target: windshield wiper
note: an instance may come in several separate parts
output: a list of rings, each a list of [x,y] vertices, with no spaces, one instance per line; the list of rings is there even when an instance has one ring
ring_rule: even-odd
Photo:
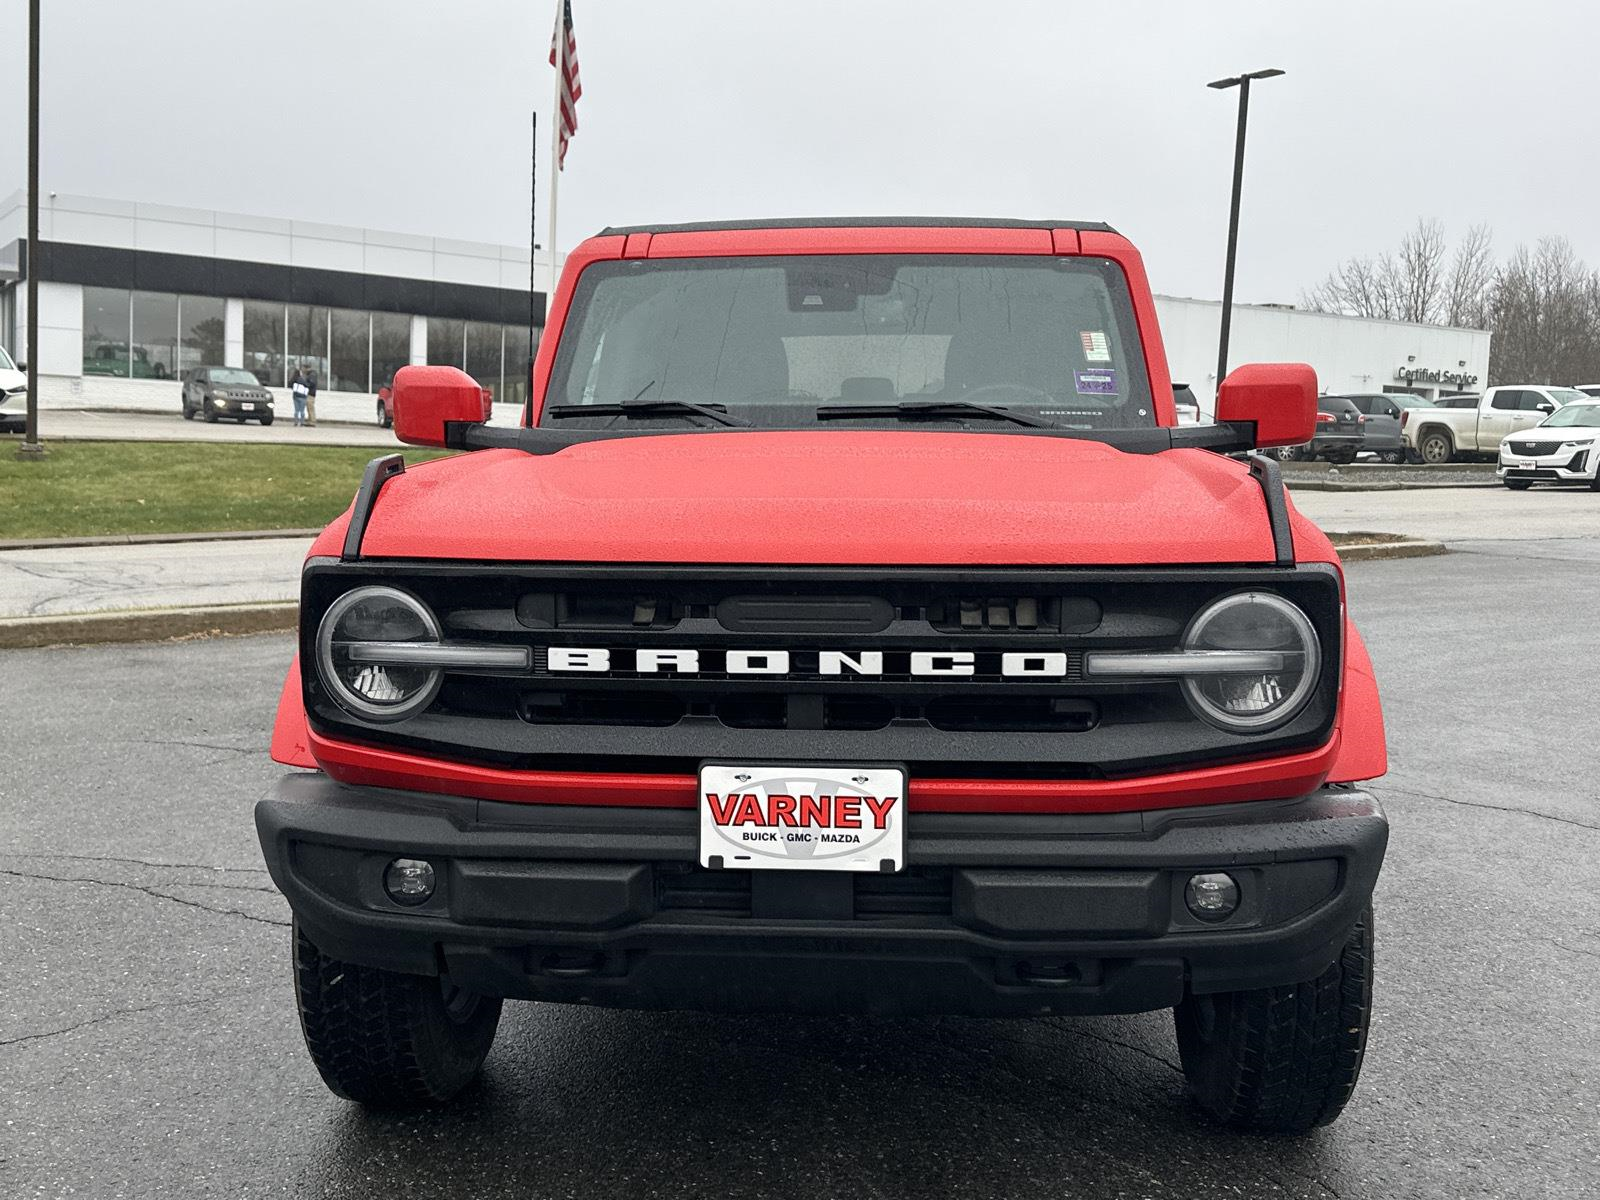
[[[723,406],[696,403],[690,400],[635,400],[613,403],[565,405],[558,405],[545,410],[545,415],[555,419],[582,417],[643,417],[663,415],[700,415],[725,426],[736,427],[748,427],[752,425],[750,421],[728,414]]]
[[[1021,425],[1040,428],[1062,428],[1057,423],[1008,409],[960,400],[930,400],[926,401],[905,401],[895,404],[849,405],[832,405],[819,407],[815,413],[817,420],[836,420],[858,418],[877,418],[906,419],[977,416],[1009,421]]]

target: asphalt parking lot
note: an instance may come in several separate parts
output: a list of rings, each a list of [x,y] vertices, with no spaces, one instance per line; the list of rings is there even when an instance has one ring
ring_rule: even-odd
[[[1342,1122],[1309,1138],[1287,1142],[1216,1135],[1193,1114],[1181,1090],[1169,1017],[1005,1022],[733,1019],[511,1005],[482,1083],[453,1108],[420,1116],[369,1116],[326,1093],[301,1048],[288,972],[287,910],[261,870],[249,810],[279,770],[263,750],[291,639],[282,636],[0,653],[6,730],[0,808],[0,1182],[15,1196],[891,1196],[1594,1197],[1600,1190],[1600,788],[1592,766],[1600,719],[1589,682],[1600,645],[1592,604],[1600,584],[1600,539],[1481,543],[1444,558],[1358,564],[1349,569],[1351,608],[1369,640],[1385,696],[1394,769],[1377,787],[1395,827],[1378,903],[1378,1011],[1362,1085]]]

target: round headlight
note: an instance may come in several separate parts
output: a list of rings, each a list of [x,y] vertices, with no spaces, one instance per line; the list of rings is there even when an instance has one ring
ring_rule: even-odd
[[[1201,717],[1222,728],[1236,732],[1261,732],[1281,725],[1293,718],[1307,702],[1317,681],[1320,667],[1320,644],[1312,624],[1299,608],[1273,593],[1243,592],[1224,597],[1205,607],[1190,623],[1182,641],[1186,651],[1240,650],[1277,652],[1280,665],[1276,670],[1188,676],[1182,685],[1191,708]]]
[[[316,650],[321,675],[338,704],[352,714],[371,721],[388,722],[403,720],[429,706],[437,693],[444,677],[438,668],[381,662],[362,652],[363,646],[402,642],[439,642],[440,630],[434,615],[420,600],[395,588],[366,585],[342,595],[329,607],[318,628]]]

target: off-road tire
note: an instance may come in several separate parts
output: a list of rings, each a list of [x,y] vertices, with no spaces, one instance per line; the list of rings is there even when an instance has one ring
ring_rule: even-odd
[[[274,420],[273,414],[265,414],[259,417],[259,422],[263,427],[270,426]]]
[[[203,420],[207,423],[216,423],[218,420],[218,414],[214,407],[208,402],[204,402],[202,408],[202,414]]]
[[[392,1108],[436,1104],[451,1099],[475,1078],[493,1043],[502,1007],[501,999],[452,991],[437,978],[407,975],[343,962],[323,954],[295,923],[293,934],[296,996],[306,1048],[325,1083],[334,1094],[370,1107]]]
[[[1184,999],[1175,1012],[1178,1046],[1185,1076],[1198,1105],[1210,1116],[1228,1128],[1255,1133],[1300,1134],[1336,1119],[1350,1098],[1360,1073],[1368,1034],[1373,976],[1373,925],[1370,907],[1350,935],[1338,960],[1312,982]]]
[[[1419,441],[1417,449],[1422,462],[1426,464],[1437,465],[1451,462],[1455,457],[1455,448],[1451,436],[1436,429],[1424,435]],[[1430,457],[1430,448],[1434,448],[1434,453]]]
[[[1531,481],[1525,480],[1504,480],[1504,486],[1509,489],[1515,491],[1523,491],[1528,490],[1531,485]]]

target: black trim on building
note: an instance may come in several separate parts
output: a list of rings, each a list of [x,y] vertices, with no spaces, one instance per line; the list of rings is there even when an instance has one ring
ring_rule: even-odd
[[[522,290],[209,257],[40,240],[38,260],[41,280],[99,287],[326,306],[515,325],[527,324],[530,292]],[[25,240],[18,240],[18,260],[26,272],[29,259]],[[543,292],[532,294],[538,311],[545,311],[547,299]]]

